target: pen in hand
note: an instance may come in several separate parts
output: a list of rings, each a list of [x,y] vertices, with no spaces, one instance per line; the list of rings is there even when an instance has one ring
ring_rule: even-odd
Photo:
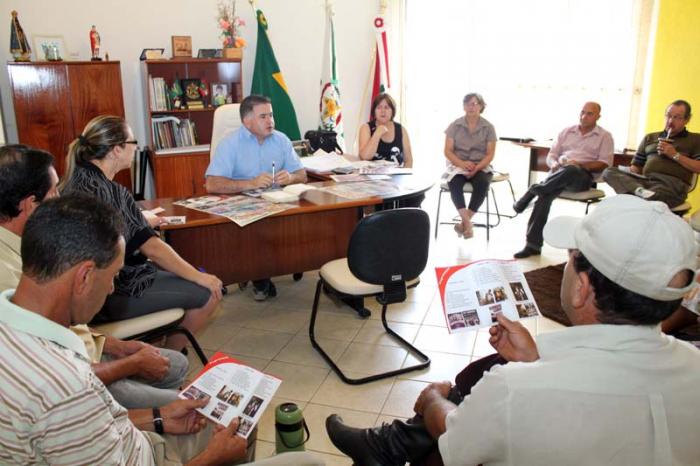
[[[275,174],[276,170],[275,163],[276,162],[272,161],[272,181],[271,188],[273,188],[277,186],[277,184],[275,180]]]

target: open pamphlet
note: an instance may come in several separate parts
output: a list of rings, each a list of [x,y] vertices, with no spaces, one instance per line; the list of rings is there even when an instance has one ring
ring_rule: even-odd
[[[237,434],[245,438],[249,436],[254,427],[258,422],[281,383],[281,379],[258,371],[223,353],[217,352],[195,378],[178,397],[185,399],[198,399],[210,397],[209,403],[197,411],[209,419],[224,426],[228,426],[233,419],[240,417],[240,422]]]
[[[519,264],[514,260],[482,260],[467,264],[449,267],[436,267],[437,280],[447,326],[450,333],[491,326],[496,323],[496,315],[501,314],[513,321],[539,315],[539,310]]]

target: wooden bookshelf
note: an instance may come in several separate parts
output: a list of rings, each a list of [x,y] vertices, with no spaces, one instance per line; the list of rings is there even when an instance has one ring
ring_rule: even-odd
[[[234,104],[242,101],[242,59],[227,59],[223,58],[207,59],[192,58],[172,60],[147,60],[142,63],[142,73],[144,92],[144,100],[149,146],[151,150],[155,182],[156,196],[161,197],[187,197],[204,194],[204,174],[209,163],[209,149],[212,133],[214,107],[211,106],[211,85],[215,83],[228,83]],[[169,88],[176,79],[199,79],[206,82],[209,93],[205,108],[158,110],[151,109],[151,88],[148,77],[164,79]],[[179,119],[188,119],[194,123],[197,136],[196,146],[190,147],[179,147],[157,151],[153,131],[153,119],[171,115]]]

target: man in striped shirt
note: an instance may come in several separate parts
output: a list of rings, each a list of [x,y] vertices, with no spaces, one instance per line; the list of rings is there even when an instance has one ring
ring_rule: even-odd
[[[151,410],[137,409],[128,411],[116,402],[92,371],[85,347],[79,337],[69,330],[67,326],[88,322],[100,308],[113,288],[113,280],[123,264],[125,247],[119,217],[111,207],[91,198],[73,196],[45,201],[36,210],[25,226],[22,244],[23,275],[16,290],[9,290],[0,294],[0,426],[0,464],[101,464],[179,464],[189,460],[192,465],[225,463],[245,457],[246,441],[235,435],[237,422],[213,435],[206,449],[201,448],[207,441],[207,435],[185,435],[202,431],[206,423],[194,410],[206,404],[207,400],[179,400],[161,408],[163,437],[143,431],[156,429]]]
[[[177,400],[163,407],[159,414],[148,409],[127,410],[115,401],[92,370],[85,345],[68,327],[90,321],[114,287],[114,279],[123,265],[125,249],[121,220],[112,207],[93,198],[76,195],[48,200],[38,207],[26,223],[21,247],[22,276],[16,290],[0,292],[0,464],[113,465],[186,465],[195,466],[228,464],[246,458],[247,441],[236,434],[238,419],[225,428],[212,428],[195,410],[206,405],[209,400]],[[303,466],[321,466],[323,462],[304,452],[295,452],[273,457],[254,464],[269,466],[291,464]]]
[[[88,356],[92,361],[92,369],[117,401],[126,408],[144,408],[161,407],[177,399],[177,388],[181,386],[189,368],[187,358],[178,351],[154,347],[139,341],[124,341],[110,336],[93,333],[87,325],[77,325],[70,327],[85,344]],[[0,148],[0,248],[0,291],[16,288],[21,276],[22,262],[20,254],[21,240],[25,224],[32,213],[43,200],[58,196],[57,186],[58,177],[53,166],[53,156],[46,152],[23,145],[7,145]]]

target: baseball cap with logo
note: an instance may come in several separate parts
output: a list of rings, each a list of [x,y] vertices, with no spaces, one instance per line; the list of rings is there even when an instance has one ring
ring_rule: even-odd
[[[544,240],[553,247],[580,250],[593,266],[606,277],[623,288],[644,296],[661,301],[669,301],[681,298],[695,286],[695,272],[697,256],[697,248],[691,227],[679,217],[671,212],[663,202],[645,200],[632,195],[617,195],[601,202],[592,213],[583,218],[559,217],[549,221],[544,230]],[[693,279],[688,286],[681,288],[668,287],[669,283],[678,272],[689,269],[693,274]]]

